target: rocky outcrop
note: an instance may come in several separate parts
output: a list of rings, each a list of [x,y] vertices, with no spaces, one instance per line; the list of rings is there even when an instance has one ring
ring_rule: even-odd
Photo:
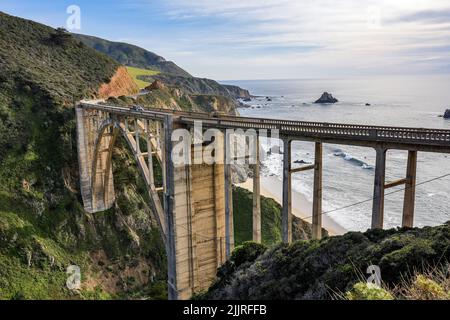
[[[116,97],[123,96],[132,95],[136,94],[139,90],[139,88],[125,67],[119,67],[116,72],[111,79],[109,83],[105,83],[101,85],[99,89],[98,96],[100,98]]]
[[[146,87],[145,90],[151,91],[153,90],[157,90],[164,89],[165,87],[164,83],[158,80],[155,80],[152,84]]]
[[[443,119],[450,119],[450,109],[447,109],[445,112],[443,117],[445,118]]]
[[[320,98],[314,103],[319,104],[334,103],[338,102],[338,100],[332,96],[333,95],[327,92],[324,92]]]
[[[228,90],[232,97],[236,99],[243,99],[247,101],[252,97],[249,91],[245,89],[241,88],[237,86],[231,85],[221,85],[224,87]]]

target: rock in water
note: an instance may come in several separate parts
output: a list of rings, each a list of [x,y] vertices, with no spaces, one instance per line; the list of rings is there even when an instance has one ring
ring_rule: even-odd
[[[445,112],[443,117],[446,119],[450,119],[450,109],[447,109]]]
[[[314,103],[334,103],[338,102],[338,100],[332,96],[333,95],[327,92],[324,92],[320,98]]]

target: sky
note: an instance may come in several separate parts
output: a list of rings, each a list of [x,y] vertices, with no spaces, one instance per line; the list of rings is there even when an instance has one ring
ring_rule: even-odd
[[[0,11],[40,22],[55,27],[70,27],[72,32],[93,35],[111,40],[135,44],[173,61],[193,75],[221,80],[325,78],[338,78],[356,76],[396,75],[450,73],[450,0],[235,0],[170,0],[132,0],[128,1],[56,0],[0,0]],[[74,5],[80,9],[79,20],[74,20],[73,11],[68,12],[68,8]],[[78,27],[74,21],[80,21],[79,29],[72,27]]]

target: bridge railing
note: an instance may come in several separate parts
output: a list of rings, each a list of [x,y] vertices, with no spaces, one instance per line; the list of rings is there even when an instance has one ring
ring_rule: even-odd
[[[444,145],[450,146],[450,130],[413,128],[391,127],[329,123],[290,121],[267,119],[247,118],[243,119],[226,117],[226,119],[221,117],[218,119],[210,119],[202,122],[203,126],[227,128],[268,129],[278,129],[281,134],[313,136],[319,137],[352,139],[376,141],[388,141],[410,143],[420,143]],[[191,124],[199,119],[181,116],[180,120]]]

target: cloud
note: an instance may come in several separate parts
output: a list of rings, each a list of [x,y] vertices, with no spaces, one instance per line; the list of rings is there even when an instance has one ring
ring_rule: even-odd
[[[401,16],[394,20],[393,22],[414,22],[438,24],[442,23],[449,24],[450,20],[450,9],[446,10],[439,10],[441,11],[433,10],[426,10],[413,13]]]
[[[425,72],[427,62],[431,71],[436,70],[436,66],[450,62],[450,58],[442,54],[450,44],[450,6],[447,0],[343,0],[339,1],[325,0],[230,0],[226,1],[206,0],[174,0],[167,2],[134,0],[133,5],[153,16],[157,13],[166,19],[170,31],[166,36],[169,40],[159,40],[160,47],[173,59],[200,75],[224,79],[250,78],[262,75],[276,77],[309,77],[319,73],[379,73],[381,65],[384,72]],[[239,65],[239,68],[221,67],[225,64]],[[416,69],[417,61],[421,61],[420,69]]]

